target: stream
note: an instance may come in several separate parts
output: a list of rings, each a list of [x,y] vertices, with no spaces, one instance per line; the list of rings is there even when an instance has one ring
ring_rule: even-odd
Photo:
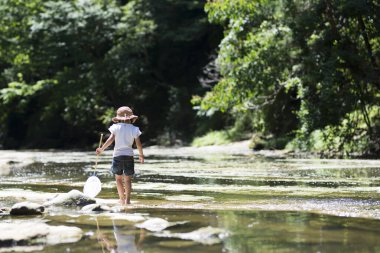
[[[145,149],[145,164],[135,163],[136,174],[133,180],[132,204],[124,207],[119,206],[115,181],[109,170],[113,151],[107,151],[99,157],[97,175],[102,183],[102,191],[96,198],[97,202],[111,207],[115,211],[83,213],[80,207],[59,207],[47,208],[43,215],[25,216],[0,215],[0,223],[17,223],[31,220],[57,226],[62,225],[79,227],[83,232],[81,239],[71,243],[49,244],[35,243],[31,245],[0,247],[0,252],[20,251],[63,252],[156,252],[266,252],[380,252],[380,160],[350,160],[304,159],[292,158],[282,154],[253,152],[242,146],[195,148],[187,147],[173,148],[151,147]],[[95,152],[34,151],[0,151],[0,207],[9,208],[14,204],[23,201],[42,203],[60,193],[65,193],[75,189],[81,191],[86,180],[93,172],[95,161]],[[173,225],[159,231],[153,231],[140,226],[143,222],[155,218],[163,219]]]

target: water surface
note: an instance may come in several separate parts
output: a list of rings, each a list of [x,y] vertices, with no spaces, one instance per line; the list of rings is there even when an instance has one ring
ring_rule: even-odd
[[[181,250],[188,252],[380,252],[380,244],[378,237],[380,230],[380,160],[338,160],[298,159],[252,153],[248,149],[231,146],[226,148],[151,148],[145,149],[146,161],[144,165],[136,164],[137,173],[133,181],[132,205],[114,214],[82,214],[79,208],[61,208],[51,209],[40,219],[47,221],[49,225],[73,225],[81,228],[85,234],[79,242],[72,244],[62,244],[44,247],[43,252],[92,252],[128,251],[133,252],[177,252]],[[95,159],[93,152],[24,152],[0,151],[0,207],[8,207],[17,202],[27,200],[42,202],[58,193],[68,192],[73,189],[82,190],[84,183],[93,170]],[[101,180],[103,189],[96,201],[117,207],[117,196],[114,179],[109,172],[111,151],[99,158],[97,174]],[[140,217],[146,220],[155,217],[162,218],[170,222],[188,222],[181,225],[168,228],[160,234],[135,227],[140,222],[129,218]],[[180,235],[208,227],[224,230],[211,241],[185,239],[172,236],[162,237],[164,233]],[[17,219],[2,215],[0,222],[11,222]]]

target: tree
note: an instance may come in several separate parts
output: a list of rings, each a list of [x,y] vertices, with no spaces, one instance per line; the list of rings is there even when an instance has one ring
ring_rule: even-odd
[[[0,36],[4,40],[0,62],[5,68],[0,75],[1,85],[0,96],[3,112],[0,119],[3,127],[1,141],[5,147],[83,147],[93,143],[98,132],[108,126],[116,108],[127,103],[140,117],[138,123],[144,133],[143,137],[154,142],[174,143],[177,139],[190,140],[195,124],[193,118],[195,114],[190,103],[191,94],[197,89],[197,77],[207,60],[209,54],[219,42],[213,37],[221,30],[208,23],[203,8],[203,1],[136,0],[126,1],[106,1],[94,0],[72,1],[35,1],[34,5],[28,4],[18,1],[7,0],[0,3],[0,9],[7,18],[1,21],[6,29],[0,30]],[[11,44],[7,42],[12,37],[16,43]],[[19,20],[22,15],[21,27]],[[14,8],[19,5],[24,8]]]
[[[276,138],[289,134],[296,134],[300,148],[310,148],[309,139],[314,131],[321,130],[323,140],[326,144],[331,143],[331,134],[340,138],[334,146],[338,152],[347,151],[346,146],[354,147],[355,140],[367,140],[367,145],[361,145],[360,150],[375,152],[380,149],[378,144],[379,128],[379,73],[380,53],[379,46],[380,24],[379,20],[380,6],[378,1],[291,0],[277,1],[264,1],[224,0],[226,1],[209,1],[206,7],[211,22],[216,22],[224,26],[225,36],[221,43],[216,62],[221,77],[215,86],[202,97],[195,97],[194,102],[198,104],[201,111],[219,110],[231,113],[241,111],[246,114],[255,111],[252,120],[261,124],[253,123],[253,131],[272,135]],[[353,117],[360,114],[364,117]],[[349,152],[356,151],[350,148]]]
[[[295,50],[292,44],[292,32],[284,23],[281,11],[281,6],[278,2],[268,1],[246,1],[230,0],[228,1],[210,1],[205,7],[211,21],[225,26],[225,36],[220,45],[220,49],[215,62],[221,76],[219,81],[201,100],[195,99],[194,101],[200,103],[200,109],[204,111],[217,109],[226,112],[236,113],[240,112],[253,114],[253,123],[255,131],[260,131],[278,136],[285,135],[295,128],[296,118],[292,111],[297,108],[298,102],[293,98],[294,90],[289,88],[293,84],[298,82],[298,78],[293,75],[293,69]],[[254,110],[254,114],[249,112]]]

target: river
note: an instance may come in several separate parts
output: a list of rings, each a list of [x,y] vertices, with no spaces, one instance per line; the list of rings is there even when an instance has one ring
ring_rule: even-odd
[[[48,252],[200,252],[380,252],[380,160],[351,160],[299,159],[276,153],[255,153],[242,146],[227,146],[222,147],[188,148],[184,147],[174,148],[151,147],[145,149],[146,161],[143,165],[136,163],[136,174],[133,180],[132,205],[119,208],[117,212],[82,213],[79,208],[59,208],[47,209],[43,215],[37,217],[1,215],[0,223],[12,223],[31,219],[43,221],[50,225],[63,225],[80,227],[83,232],[82,239],[76,242],[51,245],[40,245],[39,251]],[[0,151],[0,207],[9,207],[18,202],[26,200],[41,203],[58,193],[64,193],[74,189],[82,191],[84,183],[93,171],[95,160],[94,152],[35,151]],[[109,170],[112,153],[108,151],[99,157],[97,175],[102,183],[102,190],[96,201],[118,209],[116,184]],[[135,225],[151,218],[161,218],[176,225],[159,232],[150,231]],[[18,249],[15,247],[0,247],[0,253]],[[211,237],[207,229],[217,229]]]

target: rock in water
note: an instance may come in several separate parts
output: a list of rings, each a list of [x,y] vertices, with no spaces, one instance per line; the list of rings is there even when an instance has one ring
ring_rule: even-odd
[[[170,227],[187,223],[187,221],[179,222],[168,222],[167,220],[160,218],[151,218],[139,224],[134,225],[139,228],[143,228],[153,232],[158,232]]]
[[[8,161],[9,162],[5,161],[0,161],[0,176],[4,176],[9,175],[11,171],[10,166],[10,162]]]
[[[198,242],[207,245],[211,245],[215,244],[220,243],[222,239],[226,237],[228,233],[223,229],[219,228],[215,228],[210,226],[206,227],[200,228],[199,229],[191,232],[185,233],[171,233],[167,231],[165,231],[162,233],[158,233],[154,234],[155,236],[160,237],[173,238],[177,238],[185,240],[190,240]]]
[[[46,238],[46,244],[50,245],[54,245],[62,243],[73,243],[79,241],[82,237],[83,232],[80,228],[76,227],[72,227],[61,225],[59,226],[49,226],[49,232]]]
[[[71,190],[70,192],[66,193],[60,194],[54,198],[46,202],[45,203],[46,206],[56,205],[71,206],[83,206],[96,203],[95,199],[88,196],[77,190]]]
[[[19,202],[21,203],[16,203],[16,204],[12,206],[10,213],[12,215],[36,215],[41,214],[43,213],[45,209],[44,206],[35,203],[29,202]]]
[[[81,210],[84,212],[104,212],[111,211],[111,208],[109,206],[98,204],[92,204],[84,206]]]
[[[26,245],[31,246],[42,245],[46,244],[49,245],[53,245],[63,243],[71,243],[79,241],[81,238],[83,233],[81,229],[76,227],[60,226],[50,226],[44,223],[32,222],[22,222],[20,223],[0,223],[0,231],[2,231],[0,234],[0,248],[5,247],[26,246]]]

